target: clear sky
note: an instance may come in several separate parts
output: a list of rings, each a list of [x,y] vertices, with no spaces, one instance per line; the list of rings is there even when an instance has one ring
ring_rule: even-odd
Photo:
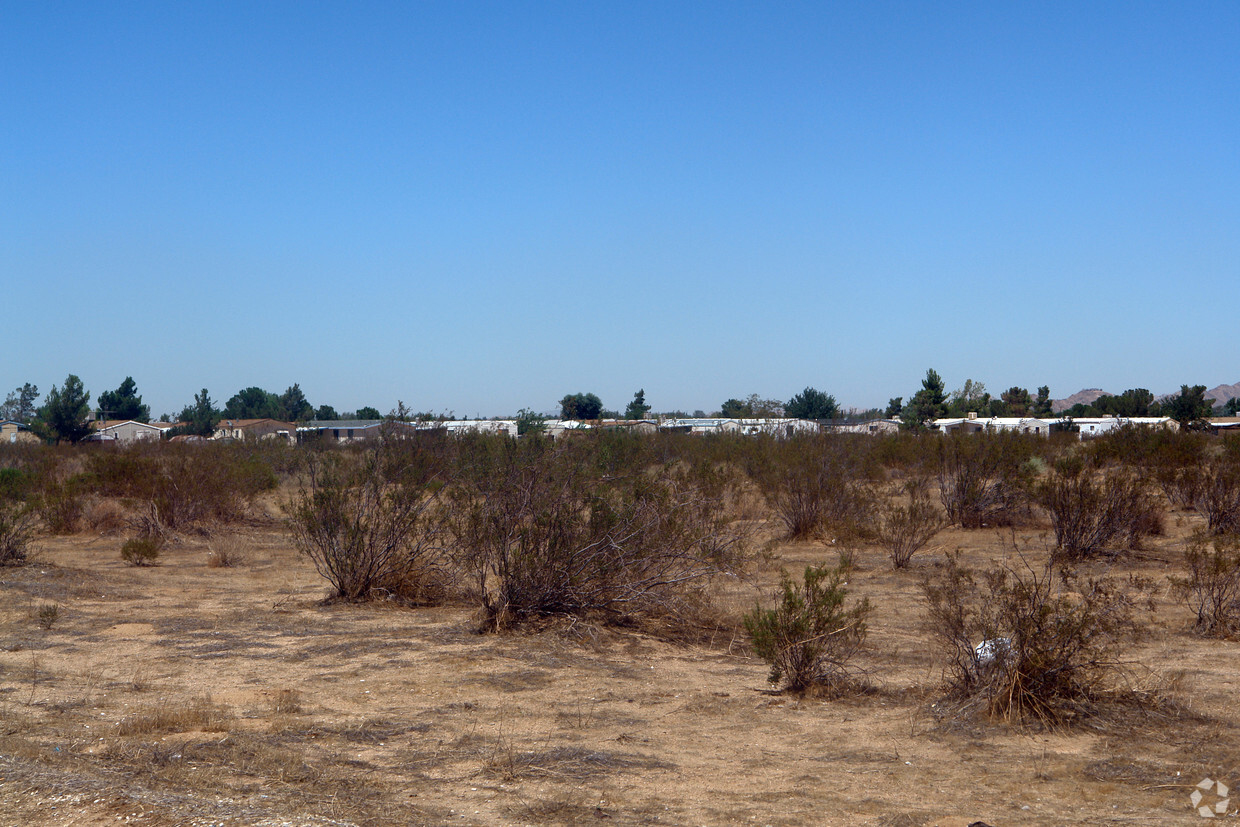
[[[971,377],[994,391],[1047,384],[1057,398],[1087,387],[1162,391],[1240,379],[1240,2],[1144,3],[333,2],[0,2],[0,393],[31,381],[43,391],[77,373],[95,398],[131,374],[155,414],[178,411],[204,386],[218,403],[252,384],[277,393],[297,381],[314,405],[451,411],[462,417],[554,409],[565,393],[593,392],[620,410],[640,387],[656,411],[706,409],[752,393],[785,400],[808,385],[832,393],[844,406],[883,406],[891,396],[910,396],[930,366],[954,389]]]

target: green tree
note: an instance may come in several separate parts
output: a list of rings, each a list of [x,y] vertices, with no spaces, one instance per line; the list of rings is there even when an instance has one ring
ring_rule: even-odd
[[[377,408],[369,406],[359,407],[354,417],[359,420],[377,420],[384,418]]]
[[[751,418],[753,415],[753,410],[747,403],[735,398],[730,398],[722,403],[720,411],[722,417],[735,419],[744,418]]]
[[[30,383],[26,383],[9,393],[0,409],[0,419],[10,420],[25,423],[29,423],[36,413],[35,403],[39,395],[38,387]]]
[[[314,419],[321,421],[331,421],[338,420],[339,416],[333,406],[327,405],[321,405],[315,412]]]
[[[184,407],[177,418],[182,424],[169,430],[165,435],[169,438],[180,435],[189,435],[209,437],[214,433],[221,417],[221,412],[215,408],[207,389],[203,388],[200,393],[195,394],[193,403]]]
[[[792,397],[784,407],[785,416],[793,418],[811,420],[825,420],[837,418],[839,414],[839,407],[834,396],[807,386],[802,392]]]
[[[43,405],[37,412],[37,419],[33,426],[36,433],[58,444],[63,441],[77,443],[91,433],[89,401],[90,393],[85,390],[82,381],[74,374],[67,377],[62,388],[54,386],[48,394]]]
[[[142,403],[142,397],[136,393],[136,384],[132,376],[126,377],[116,391],[106,391],[100,394],[98,401],[98,407],[104,418],[114,420],[132,420],[146,423],[150,421],[150,407]]]
[[[1232,417],[1240,415],[1240,396],[1227,400],[1222,409],[1222,415]]]
[[[981,416],[989,415],[991,404],[990,394],[986,392],[984,383],[967,379],[963,386],[951,394],[947,409],[948,415],[958,417],[966,417],[970,412],[974,412]]]
[[[933,369],[928,369],[925,377],[922,382],[922,388],[916,392],[902,412],[902,417],[907,427],[913,430],[921,430],[927,422],[943,417],[946,412],[946,394],[942,377]]]
[[[536,434],[543,433],[546,428],[546,420],[542,415],[527,408],[523,408],[518,413],[516,419],[518,427],[518,435],[523,436],[529,434]]]
[[[1000,415],[1012,417],[1028,417],[1033,406],[1033,400],[1027,389],[1014,386],[1002,393],[1000,397],[1003,411]]]
[[[1047,418],[1053,416],[1052,400],[1050,398],[1050,393],[1049,386],[1044,385],[1037,389],[1037,395],[1033,407],[1033,416],[1040,418]]]
[[[279,398],[280,415],[279,419],[289,422],[306,422],[315,416],[314,408],[307,400],[298,383],[294,383]]]
[[[903,397],[895,397],[890,399],[884,413],[887,418],[899,417],[903,409]]]
[[[1205,422],[1212,414],[1212,401],[1203,397],[1207,387],[1203,385],[1182,385],[1180,394],[1164,400],[1161,407],[1162,415],[1175,419],[1183,429],[1200,430],[1205,426]]]
[[[1146,416],[1150,415],[1150,410],[1154,402],[1154,396],[1149,390],[1141,388],[1127,390],[1118,396],[1106,395],[1098,398],[1092,406],[1099,416],[1118,416],[1123,417]]]
[[[258,387],[249,387],[239,392],[229,399],[223,410],[223,417],[227,419],[257,419],[266,418],[279,419],[281,415],[281,407],[279,397]]]
[[[644,419],[651,409],[651,406],[646,403],[645,398],[644,389],[640,389],[635,394],[633,399],[626,408],[624,415],[624,419],[635,420]]]
[[[599,418],[602,412],[603,404],[598,396],[592,393],[579,393],[567,395],[560,400],[561,412],[561,419],[580,420],[594,420]]]

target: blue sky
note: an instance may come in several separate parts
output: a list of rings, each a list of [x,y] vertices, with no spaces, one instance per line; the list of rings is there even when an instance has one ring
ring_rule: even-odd
[[[657,410],[717,409],[722,400],[754,393],[785,400],[810,385],[860,408],[911,395],[930,366],[954,389],[971,377],[994,391],[1047,384],[1058,398],[1085,387],[1167,390],[1240,381],[1240,4],[1226,3],[280,3],[0,3],[0,283],[3,293],[1,392],[31,381],[44,391],[77,373],[96,397],[131,375],[156,414],[177,411],[205,386],[218,403],[251,384],[278,392],[297,381],[314,405],[394,407],[488,416],[552,409],[565,393],[593,392],[620,410],[640,387]]]

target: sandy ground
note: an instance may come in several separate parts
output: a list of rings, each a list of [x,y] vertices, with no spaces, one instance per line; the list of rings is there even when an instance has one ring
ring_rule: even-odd
[[[658,824],[681,825],[924,825],[1197,824],[1188,796],[1206,776],[1240,786],[1239,643],[1200,640],[1187,633],[1189,614],[1168,588],[1161,588],[1147,637],[1133,653],[1135,678],[1171,692],[1184,710],[1174,715],[1137,713],[1073,732],[1020,731],[999,725],[943,718],[936,703],[941,676],[925,630],[918,576],[951,548],[976,563],[1004,554],[994,532],[946,532],[904,572],[893,572],[878,549],[860,549],[852,589],[874,602],[869,649],[861,660],[876,690],[847,700],[799,699],[769,691],[765,665],[747,654],[742,638],[723,632],[710,646],[674,644],[644,634],[561,624],[535,633],[478,636],[468,608],[408,609],[390,605],[324,605],[325,585],[274,522],[226,537],[246,558],[239,567],[209,568],[207,541],[191,539],[165,550],[159,567],[135,568],[121,562],[117,535],[43,538],[35,564],[0,570],[0,825]],[[781,565],[793,570],[834,557],[826,544],[779,545],[751,581],[716,584],[725,601],[739,610],[768,594]],[[1172,515],[1168,531],[1139,558],[1116,567],[1166,582],[1196,515]]]

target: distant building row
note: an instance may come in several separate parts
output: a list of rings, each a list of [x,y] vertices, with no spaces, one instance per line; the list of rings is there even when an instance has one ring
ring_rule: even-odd
[[[660,431],[699,434],[731,434],[785,437],[807,433],[824,432],[876,435],[896,433],[903,427],[900,419],[877,419],[853,422],[843,421],[821,423],[797,419],[692,418],[663,420],[604,420],[596,422],[569,420],[545,420],[544,433],[555,439],[573,432],[600,429],[647,433]],[[940,418],[929,423],[931,429],[943,433],[1015,432],[1046,436],[1056,432],[1074,432],[1086,440],[1129,425],[1179,430],[1176,420],[1162,417],[1033,418],[971,416],[962,418]],[[224,420],[219,422],[211,440],[281,439],[293,444],[314,440],[348,443],[376,438],[386,420],[313,421],[300,424],[267,419]],[[439,420],[422,422],[396,422],[391,424],[417,434],[490,433],[518,437],[517,420]],[[157,441],[178,423],[147,423],[128,421],[92,421],[94,432],[87,441],[126,443]],[[27,425],[13,421],[0,421],[0,443],[39,442]],[[1240,433],[1240,417],[1218,417],[1208,420],[1210,431]],[[197,441],[205,438],[182,436],[173,440]]]

